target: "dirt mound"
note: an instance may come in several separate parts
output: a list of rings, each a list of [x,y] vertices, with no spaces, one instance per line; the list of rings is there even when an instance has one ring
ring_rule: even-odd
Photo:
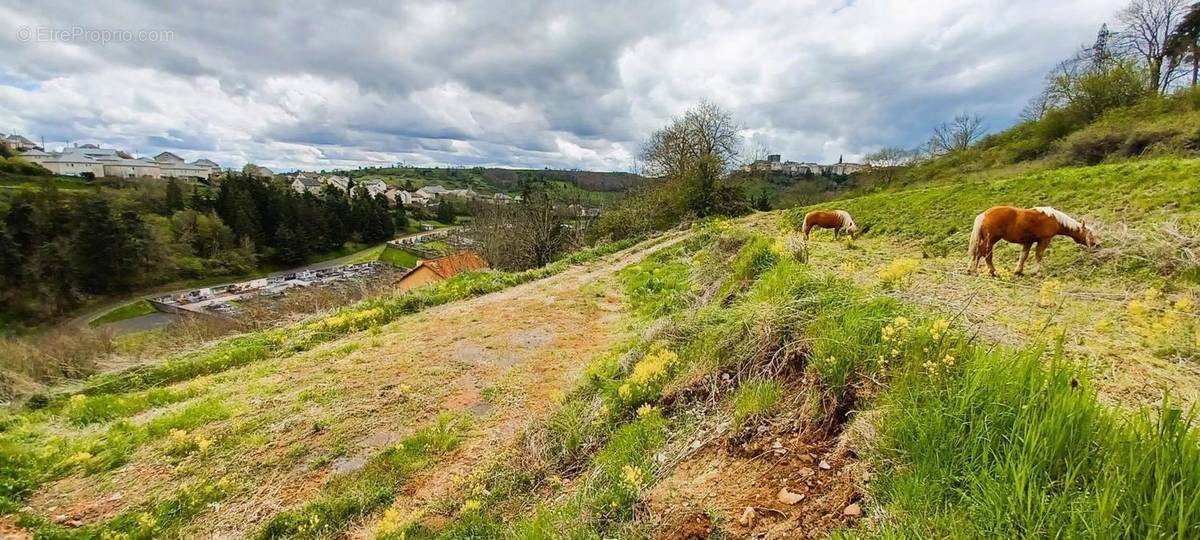
[[[802,423],[784,417],[761,429],[744,443],[736,443],[725,437],[697,448],[673,469],[647,496],[649,512],[659,518],[661,525],[657,537],[670,539],[705,538],[716,529],[733,538],[805,538],[824,537],[831,529],[851,526],[862,514],[856,503],[859,498],[855,480],[856,462],[850,446],[824,436],[823,432],[798,428]],[[710,530],[697,537],[704,523]]]

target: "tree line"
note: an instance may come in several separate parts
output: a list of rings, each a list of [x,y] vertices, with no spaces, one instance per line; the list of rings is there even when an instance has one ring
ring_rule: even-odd
[[[125,189],[98,187],[82,192],[60,190],[50,178],[39,189],[22,191],[0,202],[0,305],[0,320],[23,324],[57,318],[90,297],[116,294],[177,280],[249,273],[266,265],[286,267],[301,264],[315,254],[337,250],[349,242],[376,243],[390,239],[410,225],[409,210],[380,195],[371,198],[363,187],[353,187],[350,194],[328,185],[320,194],[296,193],[283,183],[231,172],[215,186],[196,184],[185,186],[173,179],[160,183],[140,183]],[[453,220],[453,208],[447,208],[441,217]]]

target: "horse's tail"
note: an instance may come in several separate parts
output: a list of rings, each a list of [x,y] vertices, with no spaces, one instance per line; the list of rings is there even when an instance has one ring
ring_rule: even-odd
[[[981,213],[975,218],[970,237],[968,251],[969,269],[974,269],[977,258],[982,231],[982,228],[985,217],[985,213]]]

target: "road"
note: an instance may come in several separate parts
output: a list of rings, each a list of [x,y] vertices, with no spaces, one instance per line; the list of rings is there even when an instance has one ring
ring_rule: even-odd
[[[378,248],[378,244],[365,249],[340,257],[317,262],[294,268],[273,272],[264,276],[250,277],[245,277],[222,283],[206,284],[201,287],[195,285],[184,288],[171,290],[157,289],[105,303],[67,321],[62,323],[62,327],[83,327],[95,319],[120,306],[141,300],[182,293],[204,287],[219,287],[262,277],[271,277],[304,271],[324,269],[343,265],[367,251]],[[429,230],[394,238],[393,241],[405,238],[427,235]],[[456,227],[437,230],[447,231]]]

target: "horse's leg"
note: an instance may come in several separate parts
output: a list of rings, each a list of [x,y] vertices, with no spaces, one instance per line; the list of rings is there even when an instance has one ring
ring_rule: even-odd
[[[809,239],[810,232],[812,228],[812,225],[806,222],[803,228],[803,233],[805,241],[808,241]]]
[[[1038,265],[1038,276],[1044,275],[1044,269],[1043,256],[1053,237],[1038,240],[1036,251],[1036,257]]]
[[[986,253],[985,258],[991,277],[996,277],[996,273],[993,262],[993,255],[995,243],[999,240],[991,240],[989,239],[986,245]]]
[[[840,238],[840,229],[836,228],[832,231],[834,232],[835,242],[839,240]]]
[[[1024,274],[1024,269],[1032,244],[1022,244],[1022,252],[1019,259],[1018,266],[1014,274],[1020,276]]]

